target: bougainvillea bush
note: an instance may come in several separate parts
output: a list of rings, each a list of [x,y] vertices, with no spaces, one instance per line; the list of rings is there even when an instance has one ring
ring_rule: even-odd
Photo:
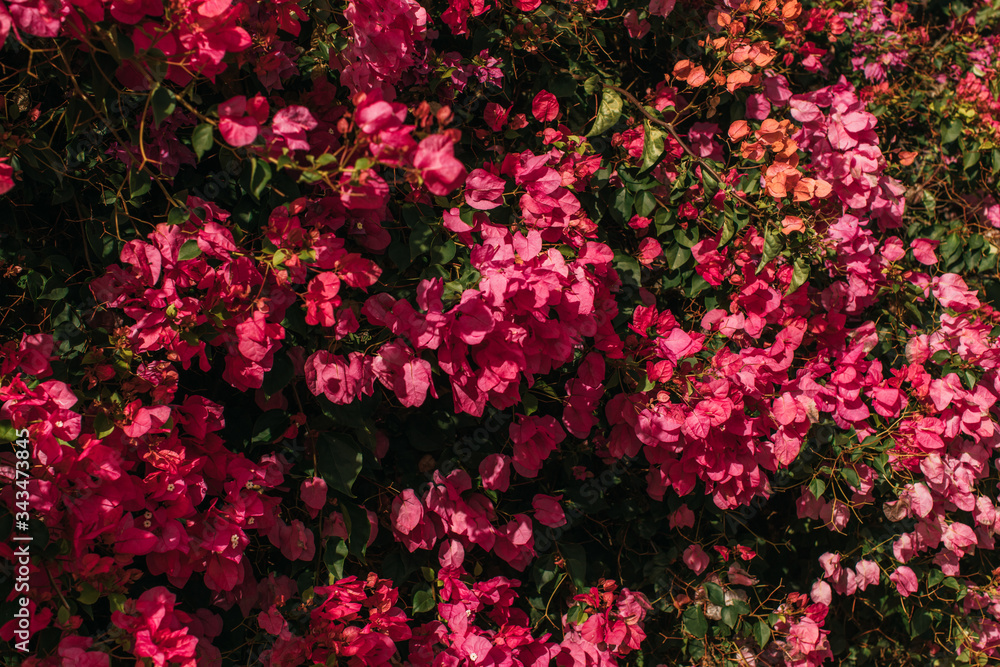
[[[1000,659],[1000,486],[1000,253],[1000,12],[989,2],[569,0],[10,0],[0,3],[0,276],[0,538],[0,634],[5,664],[30,666],[377,665],[520,667],[989,664]]]

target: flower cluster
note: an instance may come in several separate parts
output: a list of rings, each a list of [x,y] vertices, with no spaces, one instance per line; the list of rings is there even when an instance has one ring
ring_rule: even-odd
[[[26,632],[39,647],[21,664],[106,666],[124,658],[151,665],[296,664],[609,667],[623,660],[815,666],[832,659],[859,664],[873,654],[865,627],[879,622],[900,665],[946,644],[982,663],[1000,656],[1000,593],[987,563],[1000,527],[997,499],[1000,402],[999,204],[989,185],[1000,170],[997,13],[980,0],[964,15],[880,0],[838,9],[810,0],[723,0],[676,10],[673,0],[611,4],[600,0],[270,2],[250,0],[12,0],[0,3],[0,58],[20,87],[4,97],[0,190],[11,224],[0,240],[5,296],[0,323],[0,440],[31,443],[0,452],[0,523],[32,536],[31,556],[0,545],[18,578],[6,601],[31,619],[1,619],[0,638]]]

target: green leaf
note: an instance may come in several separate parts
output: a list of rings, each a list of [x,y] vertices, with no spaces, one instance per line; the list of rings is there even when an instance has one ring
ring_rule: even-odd
[[[656,234],[658,236],[671,230],[675,224],[673,211],[662,207],[656,210],[654,217],[654,222]]]
[[[269,410],[258,417],[253,428],[252,444],[257,445],[271,444],[280,440],[290,423],[286,411],[282,410]]]
[[[622,188],[616,194],[610,206],[611,217],[618,223],[623,223],[631,218],[634,198],[632,194],[626,189]]]
[[[184,207],[180,206],[176,206],[171,208],[168,214],[167,224],[171,225],[184,224],[190,217],[190,212]]]
[[[697,637],[704,637],[709,626],[701,608],[697,606],[690,606],[683,614],[683,626],[686,631]]]
[[[359,558],[364,558],[371,529],[371,525],[367,513],[363,508],[348,502],[342,502],[338,505],[342,508],[346,527],[349,534],[348,541],[349,553]]]
[[[703,585],[706,590],[708,597],[712,604],[722,607],[726,607],[725,599],[725,595],[722,587],[717,584],[711,582],[707,582]]]
[[[979,162],[980,157],[980,153],[976,150],[972,150],[965,153],[963,157],[963,170],[967,171],[968,170]]]
[[[559,543],[558,548],[559,553],[565,560],[567,569],[578,591],[583,591],[587,590],[587,562],[586,551],[582,545],[570,543]]]
[[[425,588],[416,591],[413,598],[413,613],[423,613],[431,610],[436,607],[436,603],[434,595],[432,591]]]
[[[43,289],[37,298],[43,300],[47,300],[58,301],[64,299],[68,294],[69,290],[65,286],[62,280],[59,276],[52,276],[45,280]]]
[[[690,248],[697,244],[699,240],[699,234],[697,228],[693,228],[688,231],[677,229],[674,230],[674,238],[679,244],[687,248]]]
[[[153,181],[147,173],[134,170],[129,170],[129,182],[130,200],[134,200],[149,192]]]
[[[69,620],[71,614],[70,610],[68,606],[60,606],[59,610],[57,613],[57,619],[60,624],[66,624]]]
[[[945,144],[951,143],[958,139],[961,135],[963,130],[963,124],[961,120],[955,117],[946,128],[942,130],[941,135],[942,142]]]
[[[921,197],[922,203],[926,212],[931,215],[933,215],[936,209],[936,199],[928,190],[924,190]]]
[[[328,570],[331,584],[335,581],[344,578],[343,569],[346,558],[349,552],[347,544],[342,538],[336,537],[327,539],[324,551],[324,563]]]
[[[266,161],[255,159],[251,161],[251,169],[243,172],[246,176],[244,186],[248,190],[255,200],[260,200],[265,188],[272,178],[271,166]]]
[[[262,385],[262,389],[268,396],[272,396],[285,388],[294,377],[295,373],[295,368],[293,363],[287,354],[282,354],[280,351],[274,358],[272,369],[265,374]]]
[[[801,258],[797,258],[794,263],[792,278],[788,289],[785,295],[790,295],[796,291],[807,282],[812,267]]]
[[[763,253],[759,264],[756,270],[755,275],[759,274],[774,257],[776,257],[783,247],[783,242],[780,233],[769,228],[765,232]]]
[[[670,245],[667,249],[664,255],[668,266],[673,270],[678,270],[685,265],[692,256],[692,252],[687,248],[680,245]]]
[[[207,123],[203,123],[195,127],[192,133],[192,147],[199,161],[207,151],[212,148],[214,143],[213,134],[213,126]]]
[[[736,228],[732,218],[727,215],[724,220],[719,242],[717,245],[717,249],[723,249],[733,238],[735,236]]]
[[[719,190],[720,184],[718,180],[706,169],[703,166],[701,171],[702,175],[702,182],[704,190],[704,195],[706,199],[712,199]]]
[[[665,132],[653,126],[648,120],[644,122],[644,143],[642,156],[643,160],[642,169],[644,171],[651,169],[657,163],[664,153],[664,144],[667,136]]]
[[[858,474],[853,468],[845,467],[838,470],[842,478],[850,485],[855,488],[861,488],[861,483]]]
[[[188,239],[181,247],[178,252],[178,261],[183,261],[193,259],[199,256],[202,252],[197,240],[193,239]]]
[[[826,488],[826,483],[821,477],[816,477],[809,483],[809,490],[816,499],[822,498]]]
[[[693,298],[702,291],[710,287],[710,283],[700,275],[695,274],[691,277],[691,281],[690,283],[685,291],[685,296],[689,298]]]
[[[362,450],[348,437],[341,434],[324,433],[320,436],[316,446],[317,466],[317,471],[332,489],[348,496],[353,497],[352,487],[362,468],[363,458]]]
[[[623,107],[623,101],[619,94],[609,88],[603,88],[602,99],[598,109],[597,116],[591,129],[585,136],[588,137],[599,135],[613,127],[618,121],[622,113]]]
[[[619,275],[624,286],[632,288],[638,288],[641,284],[641,266],[637,260],[631,256],[620,253],[616,253],[614,257],[612,265]]]
[[[759,647],[762,649],[769,643],[771,635],[771,630],[768,624],[765,621],[761,620],[754,624],[753,633]]]
[[[17,430],[14,426],[12,421],[6,420],[0,422],[0,442],[9,443],[15,441],[17,438]],[[98,413],[98,417],[102,416],[105,413]]]
[[[168,88],[158,85],[151,94],[150,105],[152,107],[154,116],[154,124],[158,127],[162,121],[172,114],[176,108],[176,104],[174,94]]]
[[[122,611],[127,598],[124,594],[116,593],[111,593],[108,595],[111,611]]]
[[[586,620],[587,616],[582,605],[578,604],[570,608],[567,613],[567,621],[572,624],[577,625]]]
[[[84,582],[82,585],[82,589],[77,601],[82,604],[90,605],[95,603],[100,598],[100,594],[98,590],[94,588],[91,584]]]
[[[447,264],[456,256],[457,247],[453,240],[449,239],[444,243],[433,247],[430,253],[430,259],[431,263],[440,265]]]
[[[656,207],[656,201],[654,195],[649,190],[644,190],[636,194],[634,206],[636,214],[643,217],[648,217],[652,214]]]
[[[922,634],[932,626],[933,619],[930,613],[925,609],[916,609],[911,620],[911,636],[916,637],[921,634]]]
[[[414,225],[410,235],[409,241],[411,261],[413,261],[420,256],[429,252],[431,248],[431,241],[434,236],[434,232],[428,225],[421,221]]]
[[[726,606],[721,611],[721,619],[724,624],[730,628],[734,628],[739,619],[739,614],[735,608],[731,606]]]
[[[98,412],[94,421],[94,430],[98,437],[102,439],[111,434],[115,430],[115,425],[107,415],[105,412]]]
[[[945,262],[950,262],[955,255],[960,252],[962,245],[962,239],[956,234],[953,233],[948,235],[944,242],[940,246],[938,250],[941,260]]]

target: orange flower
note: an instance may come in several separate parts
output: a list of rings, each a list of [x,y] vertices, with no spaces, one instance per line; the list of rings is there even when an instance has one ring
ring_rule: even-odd
[[[789,235],[793,232],[805,232],[806,228],[804,222],[800,217],[794,216],[785,216],[781,224],[783,234]]]

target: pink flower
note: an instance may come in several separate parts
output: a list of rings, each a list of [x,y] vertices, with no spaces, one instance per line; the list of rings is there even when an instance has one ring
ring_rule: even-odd
[[[316,128],[319,124],[308,108],[300,105],[293,105],[283,109],[276,113],[272,121],[272,128],[275,134],[285,139],[287,145],[290,150],[307,150],[311,147],[307,139],[306,132]]]
[[[248,101],[245,96],[237,96],[219,105],[219,128],[224,140],[232,146],[239,147],[251,144],[258,135],[260,127],[267,119],[269,112],[269,105],[263,97],[258,95]]]
[[[683,553],[683,561],[696,575],[700,575],[707,567],[710,561],[709,556],[699,544],[691,544]]]
[[[565,439],[566,433],[560,424],[550,415],[524,417],[509,426],[509,433],[514,445],[514,452],[513,463],[515,470],[524,477],[536,477],[542,464],[555,449],[558,443]]]
[[[52,38],[57,36],[64,20],[71,10],[71,3],[65,2],[51,2],[47,0],[18,0],[8,3],[10,16],[20,29],[30,35],[41,37]]]
[[[428,190],[434,195],[443,196],[448,194],[465,180],[466,174],[464,166],[454,157],[454,142],[451,138],[440,134],[427,137],[419,143],[412,162],[414,167],[420,170],[422,179]]]
[[[465,550],[460,541],[452,539],[443,542],[439,550],[439,561],[442,567],[457,569],[462,566],[465,556]]]
[[[825,638],[821,630],[821,626],[814,620],[807,616],[799,619],[791,628],[788,633],[788,642],[796,653],[803,655],[807,655],[813,652],[820,650],[821,644],[825,642]]]
[[[980,304],[975,292],[971,291],[960,275],[950,273],[935,277],[932,281],[932,292],[942,305],[957,311],[973,310],[979,308]]]
[[[483,481],[484,488],[503,492],[508,490],[510,481],[510,459],[507,455],[493,453],[487,456],[479,465],[479,471]]]
[[[532,504],[536,512],[535,517],[539,522],[546,526],[554,528],[562,526],[566,524],[566,518],[565,513],[559,502],[563,496],[550,496],[542,494],[536,494],[532,500]]]
[[[311,517],[315,518],[321,509],[325,506],[327,498],[327,484],[321,477],[312,477],[303,481],[300,488],[300,496],[308,508]]]
[[[629,226],[633,229],[637,230],[641,230],[646,229],[650,225],[652,221],[650,218],[634,215],[629,221]]]
[[[850,516],[850,510],[845,502],[835,499],[829,505],[825,507],[821,518],[825,521],[826,527],[837,532],[843,532],[849,522]]]
[[[841,571],[840,560],[841,558],[839,554],[827,552],[820,556],[819,561],[824,571],[824,576],[829,579],[834,579],[838,577]]]
[[[315,543],[313,531],[307,528],[300,520],[296,519],[289,525],[279,527],[279,542],[281,551],[284,556],[292,561],[299,560],[309,561],[315,556]]]
[[[662,246],[659,241],[651,237],[646,237],[640,243],[637,258],[640,263],[645,266],[649,266],[652,262],[663,254]]]
[[[464,196],[468,205],[475,209],[482,210],[488,210],[503,205],[503,197],[506,181],[482,169],[476,169],[471,172],[466,180]]]
[[[412,532],[419,524],[422,520],[424,515],[424,509],[423,505],[412,489],[406,489],[393,501],[392,518],[392,522],[395,529],[405,534]]]
[[[971,552],[970,547],[975,547],[978,543],[978,539],[974,530],[968,525],[958,522],[954,522],[949,524],[942,537],[945,548],[955,553]]]
[[[62,660],[60,664],[72,665],[76,667],[108,667],[110,663],[110,656],[106,653],[99,651],[87,651],[93,644],[92,638],[79,636],[65,635],[60,642],[57,652]]]
[[[861,560],[855,566],[855,571],[857,575],[857,588],[863,591],[870,585],[877,586],[879,582],[880,574],[880,570],[878,566],[874,561],[866,560]]]
[[[896,586],[898,591],[903,597],[907,597],[918,590],[918,582],[915,574],[912,569],[904,565],[899,567],[888,577]]]
[[[333,327],[337,324],[336,309],[341,305],[341,300],[338,294],[340,289],[341,281],[334,272],[323,272],[313,278],[310,282],[304,297],[307,308],[305,319],[306,323],[314,326]]]
[[[832,590],[830,585],[821,579],[820,579],[813,583],[810,593],[810,598],[815,603],[829,606],[832,601]]]
[[[918,262],[925,265],[933,265],[939,261],[934,252],[941,242],[928,239],[920,238],[912,241],[910,245],[913,251],[914,255]]]
[[[13,188],[15,184],[13,176],[14,174],[14,169],[6,162],[10,159],[6,157],[2,157],[0,160],[0,194],[4,194]]]
[[[163,12],[163,4],[156,0],[113,0],[110,7],[110,11],[111,15],[115,20],[126,24],[133,25],[138,23],[147,16],[162,16]]]
[[[651,0],[648,9],[650,15],[666,18],[671,13],[675,6],[676,0]]]
[[[484,116],[486,122],[492,131],[499,132],[506,125],[510,108],[505,109],[501,106],[493,102],[489,102],[485,107]]]
[[[682,504],[677,510],[670,514],[669,519],[669,524],[671,529],[678,528],[693,528],[695,523],[695,517],[694,513],[686,504]]]
[[[651,30],[651,24],[645,19],[639,20],[638,13],[635,9],[631,9],[625,15],[624,20],[624,24],[630,37],[634,39],[641,39]]]
[[[372,362],[372,370],[377,378],[394,393],[404,407],[418,406],[423,404],[429,391],[436,396],[432,383],[431,365],[428,361],[419,357],[400,339],[381,346],[378,354]]]
[[[272,605],[270,609],[260,612],[257,617],[258,623],[263,630],[272,635],[279,635],[287,630],[287,622],[276,606]]]
[[[553,121],[559,115],[559,104],[554,95],[545,90],[541,90],[534,98],[532,104],[532,113],[537,120],[544,123]]]

